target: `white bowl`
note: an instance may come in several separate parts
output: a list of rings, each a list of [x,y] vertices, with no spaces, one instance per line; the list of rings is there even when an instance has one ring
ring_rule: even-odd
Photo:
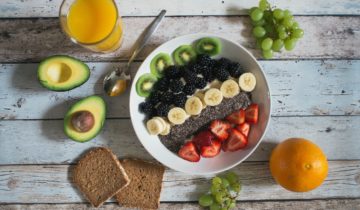
[[[137,136],[144,147],[154,158],[166,166],[180,172],[191,174],[209,174],[218,173],[229,169],[239,164],[252,154],[261,141],[267,129],[270,120],[271,106],[270,94],[268,84],[264,73],[261,67],[254,57],[242,46],[234,42],[218,36],[210,34],[190,34],[173,39],[163,44],[157,48],[147,57],[139,68],[136,75],[133,79],[130,96],[130,111],[131,121]],[[179,46],[185,44],[191,44],[195,41],[204,37],[216,37],[221,40],[222,48],[221,54],[215,57],[224,57],[238,62],[244,67],[245,71],[253,73],[258,81],[255,89],[252,93],[252,102],[259,104],[259,121],[257,125],[252,125],[249,137],[249,142],[246,148],[235,152],[222,152],[217,156],[213,158],[203,158],[198,162],[195,163],[187,161],[181,158],[176,154],[167,149],[161,142],[157,136],[149,135],[144,122],[145,115],[138,111],[138,105],[146,99],[137,95],[135,86],[136,82],[142,74],[150,72],[150,63],[153,57],[162,52],[170,54]]]

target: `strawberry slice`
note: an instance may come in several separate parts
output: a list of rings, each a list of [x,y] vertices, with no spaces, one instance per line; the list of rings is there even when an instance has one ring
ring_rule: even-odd
[[[229,128],[230,130],[231,126],[229,123],[219,120],[215,120],[211,122],[210,128],[211,132],[221,141],[223,141],[227,139],[229,135],[228,130]]]
[[[239,131],[235,129],[231,129],[229,138],[223,143],[223,150],[226,151],[236,151],[245,147],[246,146],[248,141],[246,136]]]
[[[227,120],[232,123],[235,124],[239,125],[245,122],[245,110],[243,109],[241,109],[239,110],[235,112],[234,112],[228,116],[226,117],[226,121]]]
[[[256,124],[258,120],[258,105],[256,104],[251,104],[245,111],[245,118],[246,122],[253,124]]]
[[[243,124],[236,126],[236,129],[246,136],[247,138],[250,130],[250,124],[248,123],[243,123]]]
[[[210,146],[203,146],[201,149],[201,156],[205,158],[209,158],[217,156],[220,152],[221,146],[221,142],[218,140],[213,138],[212,143]]]
[[[198,162],[200,160],[200,156],[196,149],[195,145],[192,141],[188,141],[190,142],[185,143],[179,151],[178,154],[180,157],[191,162]]]
[[[207,146],[211,146],[212,142],[212,141],[215,137],[210,131],[206,130],[204,131],[202,131],[195,136],[194,136],[192,140],[197,147],[199,151],[200,151],[202,147]]]

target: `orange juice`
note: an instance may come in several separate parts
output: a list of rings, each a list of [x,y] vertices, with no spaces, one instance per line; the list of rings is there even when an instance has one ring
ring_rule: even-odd
[[[118,16],[118,12],[114,0],[74,0],[70,7],[66,18],[68,31],[69,35],[79,43],[95,51],[112,51],[116,49],[120,46],[122,37],[122,26],[120,17]]]

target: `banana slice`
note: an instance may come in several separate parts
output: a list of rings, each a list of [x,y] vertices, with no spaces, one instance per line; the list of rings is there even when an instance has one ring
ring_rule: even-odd
[[[201,113],[202,109],[202,104],[201,100],[197,97],[193,96],[193,97],[188,98],[185,104],[185,109],[187,113],[187,114],[192,115],[199,115]]]
[[[220,88],[221,93],[222,93],[225,98],[232,98],[237,95],[238,95],[240,91],[239,84],[233,80],[230,79],[223,82]]]
[[[152,135],[157,135],[161,133],[165,128],[162,123],[159,119],[155,119],[153,118],[148,121],[147,122],[146,124],[148,132]]]
[[[241,75],[239,79],[239,85],[242,91],[249,92],[253,91],[256,85],[256,79],[254,75],[254,74],[248,72]]]
[[[169,134],[171,129],[171,125],[169,123],[165,122],[166,124],[166,126],[164,130],[162,130],[164,131],[159,134],[161,135],[168,135]]]
[[[156,119],[160,121],[163,126],[164,130],[165,129],[167,122],[161,117],[153,117],[153,119]]]
[[[222,83],[220,83],[222,82],[216,79],[214,80],[210,83],[210,88],[213,88],[220,89]]]
[[[187,117],[187,115],[184,109],[177,107],[175,107],[171,109],[168,114],[168,120],[172,123],[176,125],[179,125],[184,123]]]
[[[205,103],[210,106],[215,106],[220,104],[223,99],[223,95],[222,95],[221,91],[215,88],[211,88],[205,92],[204,99]]]
[[[203,91],[199,91],[195,93],[194,96],[198,97],[200,99],[202,103],[202,109],[205,109],[207,106],[204,100],[204,92]]]

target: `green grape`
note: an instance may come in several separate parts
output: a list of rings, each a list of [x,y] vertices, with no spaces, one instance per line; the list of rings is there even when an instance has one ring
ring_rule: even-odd
[[[276,29],[277,32],[284,31],[285,33],[286,29],[283,25],[278,25],[277,24]]]
[[[238,180],[238,176],[233,172],[228,172],[226,175],[226,177],[231,184],[234,183],[236,183]]]
[[[261,47],[263,50],[267,50],[271,49],[273,42],[274,41],[270,38],[266,38],[262,41],[261,46]]]
[[[259,7],[253,7],[248,11],[249,13],[250,16],[251,14],[254,10],[258,8]]]
[[[223,188],[227,188],[230,184],[230,183],[226,178],[222,178],[222,186]]]
[[[270,5],[269,4],[267,1],[268,0],[260,0],[259,4],[259,8],[264,11],[269,8]]]
[[[286,31],[282,31],[278,32],[278,37],[283,40],[287,38],[288,35],[287,35]]]
[[[287,38],[284,42],[285,49],[288,51],[290,51],[294,49],[296,45],[296,41],[295,39]]]
[[[267,59],[271,59],[273,56],[273,52],[270,48],[269,50],[264,50],[262,51],[263,55],[264,58]],[[238,188],[234,188],[236,192],[238,191]]]
[[[255,26],[263,26],[265,24],[265,20],[263,19],[258,20],[260,21],[251,21],[252,25]]]
[[[298,29],[299,27],[298,21],[297,23],[295,20],[291,28],[294,29]]]
[[[265,29],[264,28],[260,26],[255,26],[257,27],[253,28],[253,32],[252,30],[253,35],[257,38],[259,38],[263,37],[266,33]]]
[[[234,199],[230,204],[228,208],[229,209],[231,209],[236,207],[236,202]]]
[[[212,184],[215,185],[220,185],[222,181],[222,179],[220,177],[216,176],[212,179]]]
[[[264,15],[263,11],[262,11],[258,8],[254,9],[251,13],[251,15],[250,15],[252,20],[255,21],[260,21],[258,20],[262,19],[263,15]]]
[[[302,38],[304,34],[304,31],[301,29],[296,29],[292,31],[291,36],[291,37],[298,38]]]
[[[210,205],[210,210],[220,210],[221,209],[221,205],[217,203],[212,203],[214,204]]]
[[[215,196],[215,201],[220,204],[224,201],[224,198],[222,194],[221,193],[217,193]]]
[[[287,28],[293,27],[292,26],[294,22],[293,18],[289,17],[285,17],[282,22],[282,25],[286,27]]]
[[[199,198],[199,204],[204,207],[212,205],[214,201],[213,198],[214,197],[208,194],[205,194],[203,195]]]
[[[240,183],[235,183],[230,186],[231,190],[237,193],[239,193],[241,189],[241,187]],[[267,50],[272,52],[269,53],[271,53],[271,57],[272,57],[272,53],[273,53],[272,50]]]
[[[292,15],[292,13],[288,10],[284,10],[284,17],[291,17]]]
[[[278,39],[274,41],[272,46],[272,50],[278,52],[281,50],[284,45],[284,44],[283,40],[279,39]]]
[[[276,9],[273,11],[273,15],[275,19],[279,20],[283,19],[284,15],[284,12],[280,9]]]
[[[217,194],[220,190],[220,185],[212,185],[210,189],[211,194],[213,195]]]

